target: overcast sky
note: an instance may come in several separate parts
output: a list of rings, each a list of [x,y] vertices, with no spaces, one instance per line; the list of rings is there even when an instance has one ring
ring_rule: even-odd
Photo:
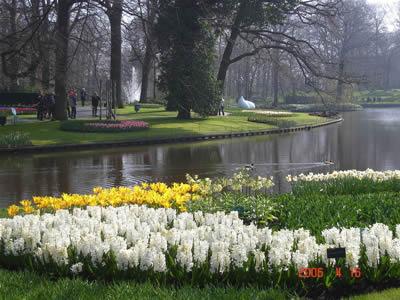
[[[386,14],[386,18],[385,22],[389,30],[393,30],[395,26],[396,21],[398,18],[397,12],[400,8],[399,3],[400,0],[367,0],[368,3],[380,6],[387,12]]]

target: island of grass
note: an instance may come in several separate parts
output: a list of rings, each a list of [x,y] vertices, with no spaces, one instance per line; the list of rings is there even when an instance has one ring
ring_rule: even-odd
[[[56,121],[51,121],[35,122],[32,116],[24,116],[20,118],[24,121],[19,122],[15,125],[8,125],[0,128],[0,137],[15,132],[26,133],[34,146],[98,143],[141,140],[163,138],[192,137],[210,134],[217,134],[267,130],[279,128],[278,126],[269,124],[251,122],[247,119],[251,113],[244,113],[237,109],[229,109],[226,116],[212,116],[208,118],[201,118],[194,116],[189,120],[178,120],[176,117],[176,112],[168,112],[162,107],[143,108],[139,113],[135,113],[133,107],[127,106],[126,108],[118,110],[118,120],[132,120],[143,121],[149,124],[149,130],[126,132],[101,132],[77,132],[61,130],[60,122]],[[325,123],[332,120],[317,116],[312,116],[306,113],[297,113],[280,119],[286,121],[294,126],[311,126]],[[64,125],[70,126],[74,127],[74,123],[79,123],[86,120],[95,120],[89,117],[84,119],[67,121]]]

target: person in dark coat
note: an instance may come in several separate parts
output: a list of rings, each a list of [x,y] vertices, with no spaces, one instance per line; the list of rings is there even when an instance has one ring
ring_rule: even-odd
[[[97,110],[99,105],[100,99],[100,98],[96,92],[95,92],[92,97],[91,102],[92,100],[92,115],[93,117],[97,117]]]
[[[82,88],[80,92],[80,96],[82,105],[83,108],[85,106],[85,102],[87,97],[87,93],[85,89],[86,88]]]
[[[46,100],[48,112],[48,118],[52,120],[54,120],[55,106],[55,96],[52,92],[48,92],[46,96]]]
[[[75,90],[71,89],[69,93],[69,104],[71,108],[71,117],[72,119],[76,119],[76,114],[77,98],[77,94]]]
[[[39,91],[38,95],[36,98],[36,104],[35,104],[37,111],[37,118],[38,120],[42,121],[45,113],[45,101],[44,96],[42,92],[43,91]]]

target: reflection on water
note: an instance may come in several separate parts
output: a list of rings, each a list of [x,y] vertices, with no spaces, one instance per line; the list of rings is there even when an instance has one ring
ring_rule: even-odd
[[[400,156],[397,151],[400,147],[400,109],[373,109],[345,114],[343,123],[297,133],[275,136],[263,136],[185,144],[161,145],[93,151],[87,151],[46,154],[0,156],[0,206],[2,207],[25,198],[30,198],[34,195],[58,195],[63,192],[76,193],[89,192],[95,186],[106,186],[132,185],[142,181],[183,181],[186,173],[210,177],[229,175],[236,169],[251,163],[255,164],[257,173],[261,175],[273,175],[277,183],[274,191],[278,192],[288,189],[284,182],[284,177],[287,173],[316,172],[325,172],[334,169],[400,169]],[[335,162],[334,166],[328,166],[323,163],[328,160]]]

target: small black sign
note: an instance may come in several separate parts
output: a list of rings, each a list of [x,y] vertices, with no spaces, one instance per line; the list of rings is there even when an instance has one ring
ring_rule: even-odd
[[[346,253],[345,248],[329,248],[331,249],[327,249],[327,257],[330,258],[339,258],[346,257]]]

